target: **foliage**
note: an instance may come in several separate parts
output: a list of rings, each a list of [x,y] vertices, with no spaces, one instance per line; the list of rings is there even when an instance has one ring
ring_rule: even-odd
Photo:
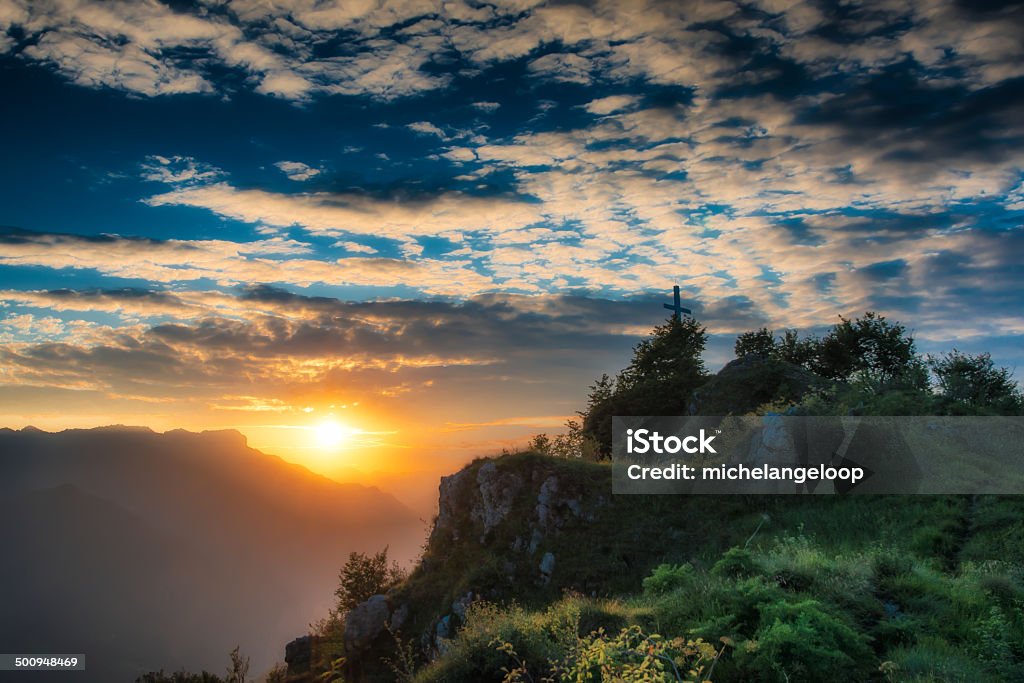
[[[668,661],[683,653],[686,672],[720,681],[769,680],[1013,680],[1024,658],[1024,501],[986,497],[736,497],[715,500],[710,514],[705,501],[648,497],[604,501],[583,524],[567,516],[566,525],[527,552],[522,530],[532,525],[536,509],[529,497],[513,505],[506,522],[476,543],[455,542],[455,531],[439,537],[428,548],[423,572],[400,591],[441,614],[466,591],[522,602],[502,606],[480,601],[471,607],[461,630],[442,647],[442,656],[416,672],[416,682],[616,680],[674,680]],[[581,424],[571,420],[565,436],[534,438],[532,452],[511,456],[500,466],[524,481],[541,482],[557,475],[561,494],[580,500],[606,500],[608,468],[575,458],[589,438],[600,456],[609,452],[612,415],[688,414],[692,410],[772,410],[800,415],[926,415],[948,411],[1019,412],[1020,394],[1006,370],[995,368],[987,356],[968,357],[956,352],[930,364],[938,382],[934,391],[913,339],[903,326],[871,312],[852,320],[844,319],[823,337],[802,337],[788,329],[777,339],[767,327],[739,336],[735,351],[743,358],[709,380],[700,357],[707,335],[694,319],[670,320],[635,347],[631,364],[614,378],[604,375],[591,386]],[[558,557],[559,576],[548,584],[537,583],[536,558],[548,550]],[[730,644],[726,656],[690,649],[721,639]],[[562,589],[578,590],[591,597],[556,598]],[[456,527],[473,525],[468,511]],[[994,558],[1001,558],[999,568],[987,570]]]
[[[791,329],[785,331],[775,346],[775,353],[777,358],[801,367],[813,370],[816,366],[821,344],[820,340],[813,337],[801,339],[797,331]]]
[[[582,642],[607,655],[609,645],[587,640],[596,632],[611,643],[632,626],[643,634],[659,634],[667,646],[683,641],[734,642],[702,675],[718,683],[758,680],[1013,680],[1014,671],[1024,671],[1024,526],[1024,499],[914,496],[777,497],[731,497],[696,500],[654,496],[610,501],[587,524],[569,525],[545,542],[569,578],[583,593],[558,598],[563,587],[537,585],[535,556],[524,555],[523,573],[499,574],[489,583],[479,583],[465,568],[483,565],[513,543],[514,536],[497,536],[492,543],[445,543],[429,565],[443,576],[423,589],[437,600],[434,614],[445,614],[454,599],[468,589],[519,603],[474,603],[461,630],[445,643],[442,656],[416,670],[416,682],[483,683],[507,680],[554,681],[577,663]],[[524,454],[500,463],[502,469],[542,481],[555,474],[561,482],[588,483],[573,495],[583,499],[608,491],[610,471],[603,465]],[[529,500],[511,511],[511,533],[521,533],[523,519],[532,519],[534,504]],[[671,675],[652,667],[652,676]]]
[[[249,672],[249,658],[241,655],[240,648],[236,647],[229,654],[230,663],[225,678],[205,671],[198,673],[193,673],[182,670],[168,674],[162,670],[155,672],[149,672],[137,678],[135,683],[250,683]],[[284,681],[283,675],[276,679],[270,677],[274,675],[276,668],[271,671],[266,680],[270,683],[276,680]]]
[[[603,681],[620,681],[624,683],[654,683],[705,680],[705,674],[722,653],[701,639],[674,638],[670,640],[656,634],[647,635],[639,626],[634,625],[623,629],[616,635],[610,636],[601,629],[580,639],[572,652],[568,655],[567,664],[559,673],[559,680],[568,683],[599,683]]]
[[[204,671],[200,673],[191,673],[183,671],[184,670],[168,674],[161,670],[157,672],[149,672],[137,678],[135,683],[224,683],[224,680],[217,675]]]
[[[644,593],[648,595],[660,595],[693,585],[695,574],[694,568],[690,563],[679,565],[662,564],[655,568],[652,574],[643,580],[642,584]]]
[[[711,570],[711,574],[717,576],[738,577],[751,576],[757,573],[761,568],[758,562],[750,551],[737,547],[732,547],[715,564]]]
[[[287,665],[283,663],[278,663],[268,672],[265,679],[265,683],[287,683],[288,673]]]
[[[421,670],[416,679],[420,683],[431,682],[472,681],[479,683],[486,681],[505,681],[512,671],[512,680],[528,680],[536,674],[537,678],[551,673],[551,662],[560,660],[573,646],[577,638],[580,615],[578,600],[568,599],[542,612],[532,613],[515,604],[503,607],[484,601],[475,602],[467,608],[465,623],[455,640],[451,642],[447,655]],[[516,657],[510,662],[512,651]]]
[[[693,391],[703,383],[707,376],[701,355],[707,343],[707,331],[693,318],[680,319],[673,316],[665,324],[655,327],[650,337],[640,341],[634,348],[632,361],[611,382],[605,374],[591,387],[587,409],[583,416],[582,433],[595,442],[598,457],[610,458],[612,416],[686,414],[688,400]]]
[[[939,357],[929,355],[928,363],[934,373],[940,395],[951,408],[991,410],[1004,414],[1019,413],[1024,403],[1024,397],[1012,378],[1011,372],[1005,368],[997,368],[988,353],[969,355],[955,349]]]
[[[403,640],[398,633],[387,625],[387,630],[395,645],[395,656],[385,658],[384,662],[392,672],[395,683],[412,683],[415,678],[415,672],[417,665],[415,650],[412,640]]]
[[[1024,396],[1008,369],[996,367],[987,353],[973,356],[954,351],[942,357],[923,359],[917,352],[914,338],[903,325],[871,311],[858,318],[841,318],[824,337],[802,337],[794,330],[784,330],[779,337],[766,327],[740,334],[735,341],[736,358],[756,361],[738,368],[731,364],[719,375],[707,377],[701,355],[707,340],[706,330],[693,318],[671,318],[634,347],[632,362],[613,379],[605,373],[591,386],[579,433],[570,430],[573,439],[583,439],[584,447],[574,444],[568,451],[595,455],[599,459],[611,457],[612,417],[638,415],[719,415],[788,410],[805,415],[842,415],[1019,414],[1024,410]],[[929,366],[937,380],[938,396],[933,392],[929,380]],[[555,452],[548,444],[534,444],[546,447],[538,452]]]
[[[701,357],[707,342],[706,331],[695,318],[680,319],[674,316],[663,325],[655,327],[651,337],[643,340],[634,348],[633,357],[628,367],[622,371],[616,380],[616,392],[643,387],[665,389],[676,386],[693,386],[705,377],[705,368]]]
[[[339,574],[339,585],[335,592],[337,602],[336,611],[340,613],[347,612],[374,595],[381,594],[402,581],[406,575],[405,571],[395,562],[388,563],[388,548],[386,547],[381,551],[370,556],[360,552],[352,552]]]
[[[837,380],[857,380],[879,386],[898,384],[923,387],[927,381],[922,362],[917,356],[914,340],[900,323],[890,323],[885,317],[868,311],[863,317],[850,320],[840,316],[840,322],[821,341],[816,371],[824,377]]]
[[[734,348],[736,358],[751,356],[766,358],[776,356],[776,343],[774,333],[768,329],[763,327],[756,331],[741,333],[737,338]]]
[[[866,636],[858,632],[844,619],[829,613],[822,604],[814,600],[804,600],[796,603],[785,602],[766,605],[762,611],[761,620],[763,625],[755,635],[756,648],[752,650],[743,666],[748,667],[764,680],[790,681],[865,680],[878,667]]]
[[[250,666],[250,659],[241,655],[240,651],[240,647],[236,646],[229,655],[230,662],[225,679],[225,683],[248,683],[248,674]]]

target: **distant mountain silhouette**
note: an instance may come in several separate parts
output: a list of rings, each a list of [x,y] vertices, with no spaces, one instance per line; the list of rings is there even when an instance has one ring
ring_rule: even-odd
[[[242,434],[232,431],[157,434],[147,429],[116,427],[48,433],[36,429],[0,430],[0,580],[5,598],[0,603],[0,650],[7,652],[80,652],[87,655],[87,675],[78,681],[131,681],[143,670],[185,668],[223,672],[227,652],[238,643],[253,659],[254,671],[270,665],[280,643],[325,611],[336,583],[337,571],[351,550],[376,550],[390,542],[393,556],[411,556],[420,541],[421,522],[394,498],[374,488],[336,482],[248,447]]]

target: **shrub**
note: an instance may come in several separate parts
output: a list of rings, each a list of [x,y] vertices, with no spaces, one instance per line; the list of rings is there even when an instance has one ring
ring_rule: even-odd
[[[568,683],[600,683],[604,681],[614,681],[622,683],[662,683],[705,679],[704,674],[720,654],[713,646],[701,639],[691,640],[680,638],[668,640],[657,634],[647,635],[637,626],[630,626],[611,637],[602,630],[582,638],[560,674],[559,680]]]
[[[761,572],[763,568],[760,563],[755,560],[753,554],[744,548],[734,547],[725,552],[721,559],[711,568],[711,574],[717,576],[730,577],[734,578],[754,575]]]
[[[687,563],[682,565],[660,564],[653,573],[642,582],[644,593],[650,595],[661,595],[675,590],[688,588],[693,585],[695,578],[695,571],[691,564]]]
[[[748,655],[747,666],[761,680],[789,681],[866,680],[877,667],[877,663],[865,637],[844,620],[826,611],[818,601],[806,600],[796,603],[777,603],[766,605],[761,610],[762,625],[755,637],[757,645]]]

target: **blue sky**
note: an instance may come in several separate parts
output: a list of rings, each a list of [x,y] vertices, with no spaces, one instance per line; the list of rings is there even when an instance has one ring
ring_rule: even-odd
[[[1024,186],[1024,11],[1018,3],[876,2],[505,2],[63,2],[0,0],[0,199],[3,357],[0,414],[8,425],[85,426],[115,420],[163,426],[239,426],[270,447],[269,428],[302,425],[328,411],[363,410],[352,419],[397,448],[415,440],[383,415],[412,415],[437,448],[491,449],[531,431],[550,430],[579,407],[592,376],[621,368],[635,339],[657,322],[674,283],[712,334],[711,367],[725,362],[735,333],[763,325],[816,331],[844,316],[874,309],[913,328],[923,350],[988,350],[1004,366],[1021,361]]]

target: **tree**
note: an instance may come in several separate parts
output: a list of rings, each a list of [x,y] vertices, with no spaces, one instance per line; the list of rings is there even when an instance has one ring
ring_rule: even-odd
[[[952,403],[976,409],[985,409],[1007,414],[1019,413],[1024,402],[1024,397],[1007,368],[996,367],[988,352],[970,356],[955,349],[940,357],[929,356],[928,362],[935,376],[941,397]]]
[[[639,342],[634,348],[632,362],[612,381],[605,374],[591,388],[587,410],[583,415],[582,433],[587,442],[595,445],[595,456],[601,458],[611,457],[612,416],[649,415],[673,415],[686,414],[692,392],[703,383],[707,377],[701,355],[705,347],[707,338],[706,330],[693,318],[680,319],[673,316],[664,324],[654,328],[652,336]]]
[[[240,652],[240,647],[236,646],[230,653],[230,657],[231,663],[227,671],[225,683],[249,683],[248,674],[250,666],[250,661],[248,657],[243,657]]]
[[[388,546],[372,556],[357,552],[350,553],[349,558],[339,573],[339,585],[335,592],[337,600],[336,612],[341,613],[347,612],[374,595],[382,594],[405,579],[406,573],[396,562],[388,562]]]
[[[282,663],[278,663],[267,673],[265,683],[287,683],[288,675],[288,668],[286,664]]]
[[[768,329],[763,327],[756,331],[742,333],[738,336],[734,346],[735,354],[739,359],[750,356],[762,358],[768,358],[776,355],[776,344],[774,333]]]
[[[651,388],[667,389],[671,386],[695,386],[707,376],[701,356],[706,345],[707,337],[706,331],[696,319],[672,317],[663,325],[655,327],[650,338],[642,340],[634,349],[634,354],[629,366],[616,379],[616,387],[628,390],[645,385]]]
[[[168,674],[162,670],[155,672],[149,672],[137,678],[135,683],[224,683],[224,680],[214,674],[204,671],[200,673],[191,673],[182,670]]]
[[[589,387],[589,391],[587,405],[587,411],[580,414],[583,417],[596,406],[600,405],[610,400],[615,390],[615,382],[605,373]]]
[[[550,455],[552,448],[552,441],[546,433],[541,433],[534,436],[527,445],[527,449],[543,455]]]
[[[777,344],[775,351],[776,355],[779,359],[807,369],[813,371],[817,368],[821,342],[815,337],[800,339],[796,330],[786,329]]]
[[[923,364],[917,355],[914,340],[900,323],[889,323],[885,317],[868,311],[864,317],[850,320],[840,316],[841,321],[820,342],[817,372],[827,378],[846,381],[858,380],[878,386],[899,384],[924,389],[927,384],[927,376]]]

